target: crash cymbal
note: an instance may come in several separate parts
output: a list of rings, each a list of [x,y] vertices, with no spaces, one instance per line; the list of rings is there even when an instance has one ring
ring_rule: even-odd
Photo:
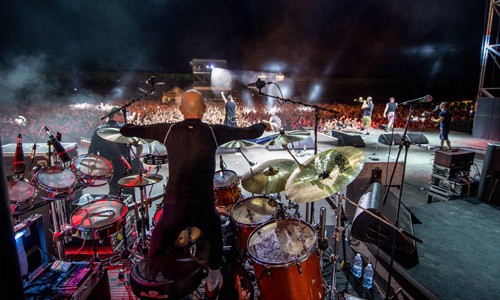
[[[109,127],[105,128],[102,128],[97,131],[97,134],[102,138],[113,142],[127,144],[148,144],[153,142],[154,140],[138,138],[136,137],[128,137],[124,136],[119,132],[119,128]]]
[[[141,175],[137,174],[121,178],[118,182],[119,185],[124,188],[137,187],[141,187],[151,185],[160,182],[163,178],[164,177],[158,174],[145,174]]]
[[[284,130],[281,130],[279,134],[275,134],[277,135],[270,139],[269,139],[262,143],[262,145],[271,145],[269,146],[276,145],[282,145],[282,146],[308,138],[310,136],[310,132],[308,131],[298,130],[285,132]]]
[[[221,145],[218,147],[233,148],[242,148],[250,146],[257,145],[257,143],[251,141],[243,140],[234,140]]]
[[[328,197],[344,188],[358,176],[364,166],[365,160],[365,155],[363,151],[351,146],[344,146],[326,150],[307,160],[301,167],[296,169],[290,176],[286,184],[285,191],[286,196],[293,201],[300,203],[304,203],[313,202]]]
[[[299,165],[294,160],[288,159],[275,159],[255,165],[243,176],[241,181],[243,188],[249,192],[261,194],[269,194],[281,192],[285,189],[285,185],[290,175]]]

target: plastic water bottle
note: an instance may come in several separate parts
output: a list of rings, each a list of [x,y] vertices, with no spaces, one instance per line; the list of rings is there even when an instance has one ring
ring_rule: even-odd
[[[361,277],[362,271],[363,261],[361,256],[360,253],[357,253],[354,259],[352,270],[354,277],[359,278]]]
[[[371,263],[368,263],[365,269],[364,268],[363,281],[363,286],[367,289],[372,289],[374,271]]]

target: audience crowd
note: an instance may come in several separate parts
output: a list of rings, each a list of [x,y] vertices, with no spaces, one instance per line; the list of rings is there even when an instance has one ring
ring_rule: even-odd
[[[94,129],[105,121],[104,117],[111,105],[121,105],[129,104],[129,100],[118,100],[103,104],[67,104],[55,103],[31,104],[20,107],[12,106],[4,106],[0,115],[1,130],[0,135],[2,144],[15,143],[18,133],[22,134],[24,143],[44,143],[49,139],[43,129],[44,125],[54,134],[61,132],[61,142],[71,143],[88,141],[92,135]],[[260,102],[255,102],[250,106],[238,101],[237,110],[238,126],[248,126],[261,120],[268,120],[272,110],[282,119],[282,125],[285,130],[300,130],[304,128],[314,128],[316,117],[314,108],[302,106],[287,102],[269,107]],[[325,110],[318,109],[318,131],[329,135],[332,130],[339,130],[355,132],[361,127],[362,110],[358,102],[347,103],[317,104],[318,108],[325,108]],[[138,124],[150,124],[162,122],[173,122],[182,120],[182,116],[174,102],[162,103],[158,100],[142,100],[127,107],[127,122]],[[409,129],[437,128],[435,123],[430,122],[433,107],[416,106],[408,119],[409,107],[400,106],[396,113],[395,128],[404,128],[409,119]],[[223,124],[225,110],[223,101],[210,101],[204,121],[213,124]],[[372,118],[372,128],[384,129],[387,122],[383,115],[385,102],[376,103]],[[467,121],[473,121],[473,112],[469,111],[467,107],[454,107],[452,102],[451,108],[454,116],[454,121],[462,120]]]

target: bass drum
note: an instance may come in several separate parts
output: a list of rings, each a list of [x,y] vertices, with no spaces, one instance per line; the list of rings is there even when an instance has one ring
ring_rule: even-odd
[[[76,236],[86,240],[96,240],[108,237],[122,229],[126,219],[127,209],[126,205],[116,200],[101,199],[86,204],[74,211],[71,215],[70,223],[72,228],[76,229]]]
[[[108,183],[111,179],[113,175],[113,166],[112,162],[105,158],[101,156],[94,154],[84,154],[76,157],[72,160],[71,167],[73,171],[78,177],[79,180],[87,187],[93,187],[102,186]]]
[[[278,219],[259,226],[250,235],[248,241],[248,252],[251,258],[260,291],[261,299],[266,300],[280,299],[299,300],[307,299],[316,300],[324,299],[325,293],[318,251],[316,250],[317,237],[314,228],[305,222],[297,219]]]

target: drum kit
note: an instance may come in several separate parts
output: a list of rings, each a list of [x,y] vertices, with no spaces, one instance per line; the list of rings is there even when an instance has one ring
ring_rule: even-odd
[[[233,195],[229,197],[221,192],[221,188],[226,192],[235,190],[238,180],[234,172],[226,169],[217,172],[214,181],[214,188],[218,209],[229,214],[235,229],[240,261],[248,262],[252,267],[258,284],[260,299],[325,299],[328,289],[332,294],[336,292],[334,277],[330,286],[323,279],[321,256],[325,248],[321,246],[326,232],[323,225],[312,225],[302,220],[298,211],[299,204],[307,204],[334,196],[339,202],[331,207],[336,208],[337,230],[341,230],[340,212],[342,198],[339,193],[358,176],[363,168],[365,160],[364,152],[354,147],[347,146],[333,148],[320,153],[301,163],[291,154],[293,159],[274,159],[256,164],[250,164],[250,169],[241,176],[241,187],[253,195],[246,198]],[[259,141],[246,143],[239,140],[223,146],[228,147],[241,148],[256,145],[281,145],[288,151],[287,144],[307,138],[309,132],[296,131],[289,133],[282,132]],[[338,244],[336,244],[331,260],[336,264]],[[288,206],[282,203],[280,196],[282,192],[289,201]]]
[[[50,156],[49,165],[44,165],[34,168],[32,178],[28,181],[23,177],[8,181],[7,186],[12,214],[15,224],[22,215],[46,204],[50,204],[51,222],[53,226],[53,239],[59,260],[66,260],[65,244],[73,237],[94,241],[94,258],[97,259],[96,241],[109,237],[123,229],[126,221],[128,206],[119,196],[89,201],[73,211],[68,218],[65,202],[78,190],[106,185],[111,179],[113,175],[113,166],[112,162],[101,156],[94,154],[84,154],[71,158],[69,162],[61,161],[55,154]],[[158,183],[163,179],[162,175],[145,173],[144,168],[140,166],[138,174],[124,177],[117,182],[123,188],[139,188],[141,192],[140,202],[134,201],[134,208],[137,220],[143,221],[141,237],[145,237],[149,224],[148,206],[152,200],[146,195],[145,187]],[[96,133],[104,139],[118,143],[135,144],[145,144],[151,141],[143,139],[123,137],[115,128],[103,128]],[[163,159],[154,159],[153,163],[166,163]],[[43,194],[38,202],[34,200],[39,196],[39,189]],[[134,247],[138,252],[143,250],[139,247]],[[128,251],[126,245],[124,251]]]

